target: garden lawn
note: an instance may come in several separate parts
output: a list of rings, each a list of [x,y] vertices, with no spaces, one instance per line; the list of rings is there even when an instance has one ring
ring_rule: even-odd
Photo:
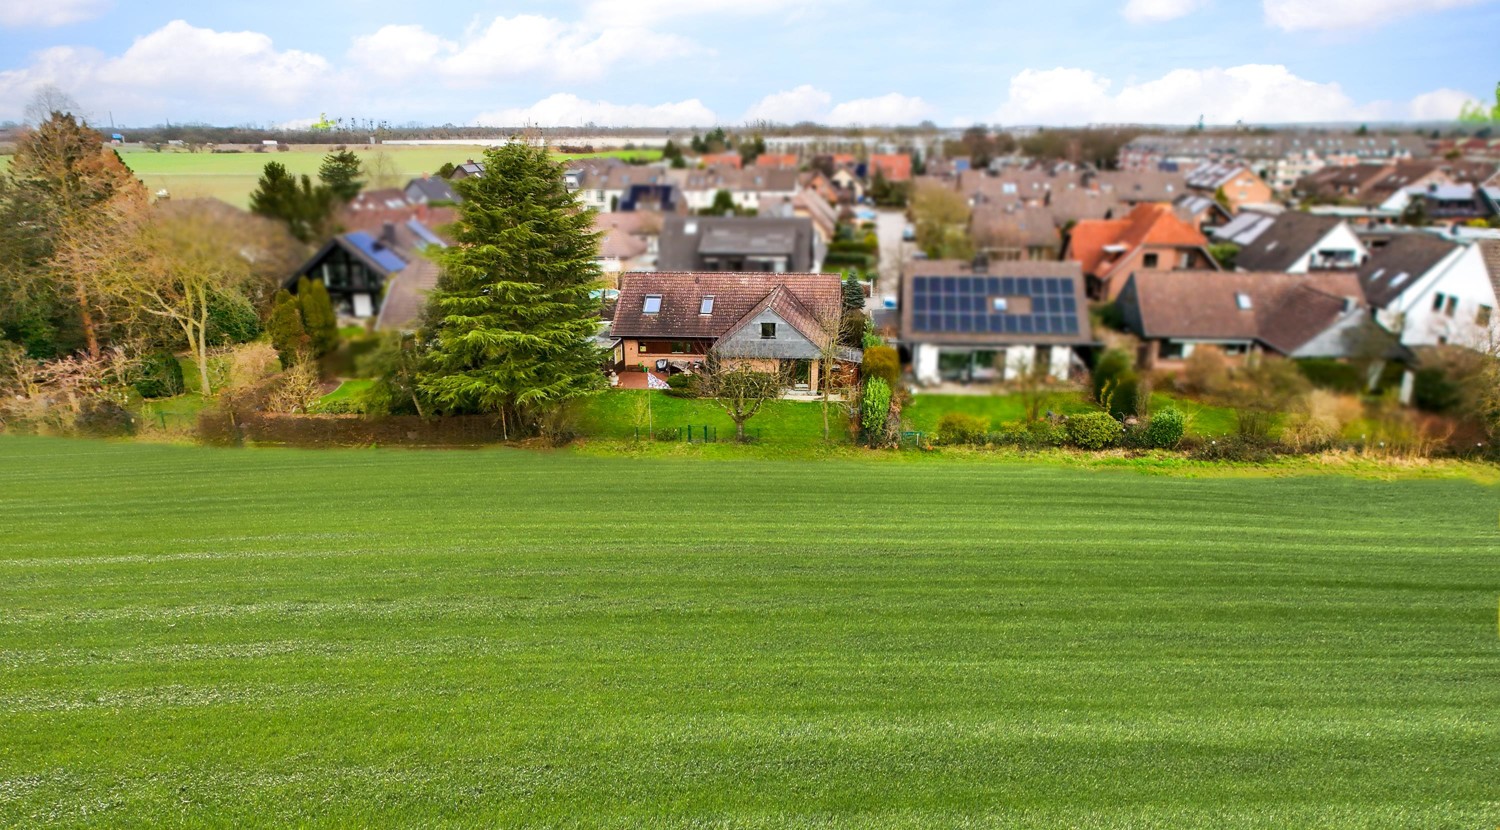
[[[1500,554],[1493,490],[1463,481],[1370,482],[1337,477],[1185,479],[996,464],[620,459],[498,450],[469,452],[228,450],[0,436],[0,826],[199,827],[544,827],[1477,828],[1500,824],[1500,649],[1495,620]]]
[[[711,427],[719,441],[731,441],[735,435],[734,423],[717,403],[710,399],[674,398],[663,393],[631,390],[612,390],[582,402],[577,423],[582,434],[588,437],[610,439],[634,439],[638,433],[642,440],[653,434],[681,432],[681,437],[686,441],[688,428],[693,427],[695,441],[705,426]],[[818,403],[783,401],[770,401],[746,424],[747,434],[759,442],[782,445],[821,445],[823,438],[822,406]],[[839,406],[831,404],[829,408],[830,435],[837,441],[848,442],[847,417],[839,416]],[[644,407],[649,399],[649,413]]]

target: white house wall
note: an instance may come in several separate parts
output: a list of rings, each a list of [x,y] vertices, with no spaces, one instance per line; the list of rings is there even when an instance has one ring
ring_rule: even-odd
[[[1352,251],[1355,257],[1354,268],[1362,265],[1369,257],[1368,249],[1359,239],[1357,235],[1347,223],[1341,222],[1313,246],[1285,272],[1292,274],[1307,274],[1311,269],[1312,259],[1321,251]]]
[[[1487,342],[1488,332],[1476,322],[1482,305],[1491,309],[1490,331],[1495,329],[1497,299],[1479,248],[1475,245],[1467,245],[1451,254],[1383,311],[1378,319],[1388,329],[1400,328],[1401,343],[1408,346],[1430,346],[1444,342],[1479,348]],[[1458,298],[1458,305],[1453,317],[1433,308],[1437,294]]]

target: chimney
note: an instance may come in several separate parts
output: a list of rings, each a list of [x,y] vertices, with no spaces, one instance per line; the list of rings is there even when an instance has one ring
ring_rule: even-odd
[[[982,252],[974,257],[971,268],[972,272],[976,274],[987,274],[989,265],[989,258],[986,253]]]
[[[394,249],[396,241],[395,223],[387,221],[383,223],[382,229],[378,240],[381,245],[388,249]]]

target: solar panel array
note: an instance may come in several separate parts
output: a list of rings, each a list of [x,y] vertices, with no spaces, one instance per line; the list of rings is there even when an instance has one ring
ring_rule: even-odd
[[[944,334],[1009,335],[1027,334],[1061,336],[1075,336],[1079,334],[1078,308],[1073,278],[1056,277],[945,277],[915,277],[913,283],[912,327],[917,332]],[[1030,298],[1032,308],[1029,314],[1013,313],[1017,303],[1008,302],[1009,310],[996,310],[994,299]]]

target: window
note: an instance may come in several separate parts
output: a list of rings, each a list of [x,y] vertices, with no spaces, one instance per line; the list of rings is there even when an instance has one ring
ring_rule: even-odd
[[[661,295],[649,295],[645,297],[643,308],[643,313],[648,314],[656,314],[660,312],[662,301]]]
[[[760,327],[761,333],[761,339],[768,340],[776,339],[777,335],[777,324],[772,321],[767,323],[762,323]]]
[[[1485,327],[1489,326],[1493,313],[1493,308],[1486,305],[1480,305],[1476,317],[1476,323],[1478,326]]]
[[[1438,292],[1435,296],[1432,310],[1439,313],[1442,309],[1446,298],[1444,294]]]
[[[1159,255],[1155,253],[1148,253],[1144,255],[1144,267],[1148,269],[1153,269],[1158,267],[1159,261]]]
[[[1251,310],[1253,306],[1252,298],[1248,294],[1242,293],[1238,293],[1236,296],[1236,301],[1237,305],[1240,310]]]
[[[714,295],[708,295],[703,297],[702,298],[700,304],[700,315],[711,315],[714,307]]]
[[[993,297],[991,303],[993,312],[1001,313],[1006,312],[1008,308],[1008,299],[1001,297]]]
[[[1458,298],[1454,296],[1449,296],[1447,299],[1447,303],[1445,311],[1445,316],[1453,319],[1456,315],[1458,302]]]

